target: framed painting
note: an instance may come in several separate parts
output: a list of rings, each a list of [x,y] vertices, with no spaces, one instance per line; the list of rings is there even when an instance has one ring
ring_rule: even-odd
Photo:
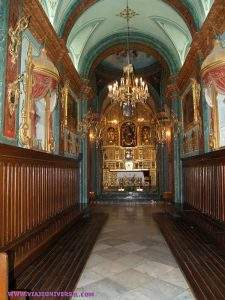
[[[191,81],[187,88],[181,97],[182,101],[182,106],[183,126],[185,131],[186,131],[195,126],[199,123],[199,110],[200,90],[200,86],[196,81],[195,79],[191,79]]]

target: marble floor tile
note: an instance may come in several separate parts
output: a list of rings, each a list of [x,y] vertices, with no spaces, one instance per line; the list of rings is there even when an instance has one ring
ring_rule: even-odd
[[[129,290],[137,288],[146,283],[149,282],[150,279],[148,275],[146,274],[144,274],[134,269],[129,269],[117,274],[108,277],[116,282],[120,283],[123,287],[124,286]]]
[[[129,267],[130,268],[132,268],[141,264],[142,264],[145,259],[141,256],[139,256],[135,254],[131,253],[131,254],[126,255],[122,257],[117,260],[118,263],[121,263]]]
[[[142,285],[143,287],[148,289],[152,292],[150,293],[156,293],[160,294],[163,298],[167,297],[167,298],[172,300],[177,296],[185,292],[185,289],[169,283],[162,280],[158,278],[151,277],[149,276],[148,282],[147,282]]]
[[[156,262],[155,261],[145,260],[146,261],[142,264],[134,268],[134,269],[139,271],[143,273],[146,273],[151,276],[155,277],[159,277],[163,275],[164,273],[164,275],[170,271],[174,270],[174,267],[167,265]]]
[[[96,209],[108,213],[109,217],[98,239],[88,260],[77,286],[77,290],[89,291],[93,291],[95,295],[94,299],[99,300],[115,299],[120,300],[175,300],[193,300],[195,299],[188,287],[187,283],[176,262],[168,246],[157,225],[152,218],[152,213],[161,209],[156,206],[119,206],[108,205]]]
[[[135,289],[123,294],[118,297],[115,298],[115,300],[150,300],[149,295],[147,293],[149,292],[145,290],[147,289],[141,288],[137,289]],[[163,300],[162,298],[161,300]]]
[[[94,299],[99,300],[103,300],[114,299],[118,298],[119,300],[121,295],[127,292],[127,289],[118,283],[108,278],[106,278],[104,279],[91,284],[85,286],[80,289],[75,289],[78,291],[91,291],[95,293]]]
[[[136,251],[142,250],[146,248],[146,246],[138,244],[139,243],[128,242],[123,244],[122,244],[118,246],[116,246],[116,248],[126,252],[127,253],[132,253]]]
[[[110,248],[111,248],[111,246],[107,244],[105,244],[102,242],[97,242],[94,247],[92,253],[96,252],[97,251],[104,250]]]
[[[120,258],[121,257],[125,256],[127,254],[126,252],[119,249],[114,248],[116,247],[113,247],[103,250],[96,251],[95,254],[97,254],[105,258],[113,261]]]
[[[185,280],[184,276],[180,270],[179,268],[174,268],[174,269],[168,272],[169,273],[161,274],[160,277],[161,279],[170,283],[187,289],[189,287],[186,280]]]
[[[176,300],[193,300],[195,299],[193,295],[189,289],[188,289],[173,299]]]
[[[89,269],[94,267],[95,266],[99,264],[108,262],[109,260],[97,254],[93,253],[89,258],[86,264],[85,269]]]
[[[122,244],[126,243],[126,240],[120,239],[110,238],[108,239],[104,239],[104,244],[111,246],[118,246]]]
[[[129,267],[121,263],[117,263],[116,259],[115,261],[108,261],[97,265],[91,269],[93,271],[101,275],[104,275],[106,277],[115,274],[121,273],[123,271],[128,269]]]
[[[98,281],[103,279],[104,277],[99,274],[89,270],[84,272],[83,272],[81,276],[77,285],[77,288],[79,288]]]

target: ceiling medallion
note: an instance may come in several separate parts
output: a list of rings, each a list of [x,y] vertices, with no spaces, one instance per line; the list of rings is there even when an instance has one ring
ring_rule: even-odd
[[[140,14],[137,13],[133,10],[127,5],[127,7],[122,10],[117,16],[121,17],[129,21],[136,16]]]
[[[129,42],[130,28],[129,21],[138,14],[133,10],[129,8],[128,4],[128,0],[127,1],[127,7],[120,12],[119,16],[126,19],[127,23],[127,45],[126,43],[127,48],[126,53],[127,51],[127,64],[123,68],[123,75],[119,81],[115,81],[113,84],[108,86],[109,95],[108,95],[111,99],[113,103],[119,103],[123,110],[123,112],[127,114],[128,109],[130,106],[130,112],[132,116],[133,110],[137,103],[145,103],[149,96],[148,87],[147,83],[141,78],[135,77],[134,70],[133,66],[130,61],[130,47]]]

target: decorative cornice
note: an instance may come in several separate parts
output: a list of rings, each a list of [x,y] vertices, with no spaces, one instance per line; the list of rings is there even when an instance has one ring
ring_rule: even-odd
[[[66,42],[71,31],[74,25],[80,16],[90,7],[99,1],[100,0],[84,0],[77,4],[77,2],[74,8],[71,12],[66,22],[62,32],[61,32],[63,40]],[[186,6],[179,0],[162,0],[165,2],[176,10],[179,15],[183,18],[189,29],[192,35],[194,35],[195,31],[196,31],[194,19],[193,18]]]
[[[44,44],[49,57],[57,66],[61,65],[63,68],[63,76],[66,76],[69,81],[70,79],[71,87],[77,95],[83,87],[83,82],[76,70],[70,57],[64,40],[59,38],[56,33],[38,0],[23,0],[23,9],[26,16],[31,16],[29,26],[29,28],[34,36],[40,43]]]
[[[190,77],[198,77],[200,73],[201,63],[207,56],[213,48],[213,40],[216,34],[222,34],[225,30],[225,19],[224,17],[225,13],[225,9],[224,0],[215,0],[209,13],[200,31],[195,33],[191,47],[184,64],[179,73],[178,76],[177,84],[180,91],[184,90],[189,81],[188,81]]]

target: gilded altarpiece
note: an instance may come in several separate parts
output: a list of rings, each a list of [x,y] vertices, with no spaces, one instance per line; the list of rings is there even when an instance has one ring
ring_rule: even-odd
[[[135,114],[131,117],[124,117],[119,106],[118,105],[114,105],[107,108],[104,115],[106,118],[106,125],[103,134],[103,143],[102,147],[103,163],[103,190],[120,190],[121,188],[128,191],[141,189],[142,190],[154,190],[156,187],[156,138],[155,125],[151,111],[148,106],[138,105],[135,110]]]

